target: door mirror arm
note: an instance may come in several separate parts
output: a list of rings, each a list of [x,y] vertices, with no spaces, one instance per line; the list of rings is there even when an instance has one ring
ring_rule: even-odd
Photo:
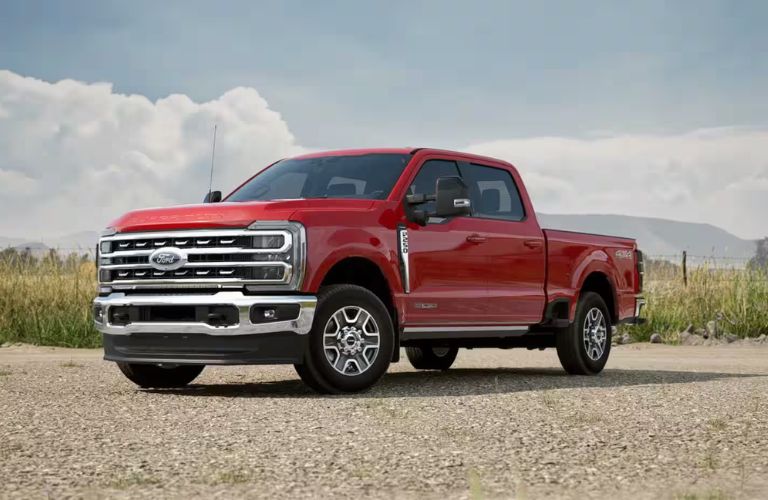
[[[405,199],[405,210],[407,218],[413,222],[421,226],[426,226],[430,216],[434,215],[434,213],[430,213],[424,210],[414,208],[417,206],[430,201],[435,201],[436,197],[435,195],[420,194],[414,194],[410,195],[407,195]]]

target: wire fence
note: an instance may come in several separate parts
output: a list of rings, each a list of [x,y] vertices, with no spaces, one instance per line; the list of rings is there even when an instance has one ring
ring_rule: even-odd
[[[685,251],[678,254],[645,254],[646,281],[682,281],[685,286],[690,278],[693,274],[698,278],[704,278],[708,281],[768,281],[768,270],[758,268],[754,258],[743,257],[689,254]]]

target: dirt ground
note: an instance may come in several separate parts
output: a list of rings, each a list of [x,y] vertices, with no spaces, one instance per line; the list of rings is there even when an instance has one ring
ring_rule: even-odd
[[[291,367],[208,367],[189,389],[166,391],[137,390],[112,364],[101,360],[101,351],[26,347],[0,347],[0,498],[80,497],[204,497],[465,498],[768,498],[768,347],[688,347],[640,344],[614,347],[607,371],[596,377],[565,376],[553,351],[497,350],[462,351],[454,368],[444,373],[414,371],[406,360],[392,366],[382,381],[368,393],[351,396],[317,396],[303,386]]]

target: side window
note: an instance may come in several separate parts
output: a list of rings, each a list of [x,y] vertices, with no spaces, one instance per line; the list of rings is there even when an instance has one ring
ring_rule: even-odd
[[[434,195],[436,188],[436,182],[439,177],[456,177],[461,176],[455,162],[447,160],[428,160],[423,164],[409,189],[408,194],[427,194]],[[435,211],[435,201],[430,201],[418,207],[427,211]]]
[[[479,217],[517,221],[523,220],[525,213],[520,196],[511,173],[505,169],[483,166],[476,164],[461,164],[462,177],[469,187],[473,215]]]

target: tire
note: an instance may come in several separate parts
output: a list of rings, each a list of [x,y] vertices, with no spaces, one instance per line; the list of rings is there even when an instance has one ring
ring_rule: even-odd
[[[377,296],[365,288],[353,285],[331,285],[320,290],[315,317],[302,364],[294,366],[302,380],[315,391],[328,394],[349,393],[366,390],[376,383],[389,367],[394,347],[394,328],[387,308]]]
[[[435,347],[427,345],[426,346],[410,347],[406,347],[406,354],[412,366],[417,369],[432,370],[448,370],[456,359],[458,352],[458,347]]]
[[[141,388],[176,388],[185,386],[194,380],[203,370],[206,365],[183,365],[167,368],[154,364],[137,364],[118,362],[117,364],[122,373],[129,379]]]
[[[582,375],[594,375],[602,371],[609,357],[611,346],[611,317],[604,301],[598,293],[588,292],[581,296],[577,305],[574,323],[557,333],[556,342],[557,354],[562,366],[569,374]]]

